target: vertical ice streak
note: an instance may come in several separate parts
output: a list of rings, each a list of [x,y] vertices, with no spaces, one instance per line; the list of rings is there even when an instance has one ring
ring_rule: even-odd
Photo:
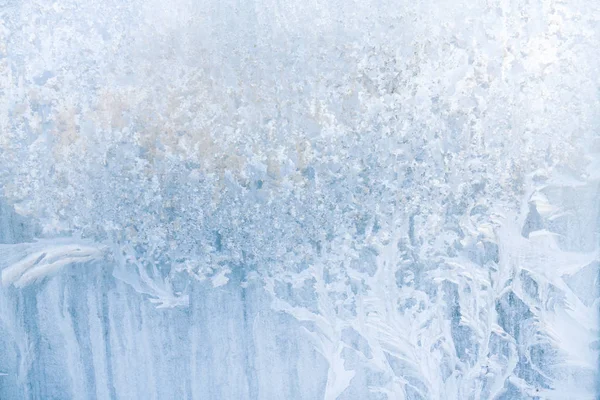
[[[140,1],[6,0],[0,3],[0,170],[0,399],[138,399],[251,400],[588,399],[598,399],[600,358],[600,75],[600,7],[593,1],[516,0],[411,2],[335,0],[324,2],[208,0]]]

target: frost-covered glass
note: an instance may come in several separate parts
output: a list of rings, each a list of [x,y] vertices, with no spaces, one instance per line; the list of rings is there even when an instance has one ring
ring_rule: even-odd
[[[0,400],[135,399],[254,400],[598,399],[600,337],[600,2],[592,0],[399,0],[294,1],[290,0],[0,0]]]

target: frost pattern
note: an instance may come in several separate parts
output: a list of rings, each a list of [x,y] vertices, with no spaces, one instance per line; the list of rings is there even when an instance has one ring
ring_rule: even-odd
[[[385,399],[591,399],[597,397],[600,197],[599,77],[600,9],[594,1],[381,2],[185,1],[7,1],[0,7],[0,106],[8,112],[0,114],[1,258],[3,292],[0,297],[1,398],[107,398],[280,399]]]

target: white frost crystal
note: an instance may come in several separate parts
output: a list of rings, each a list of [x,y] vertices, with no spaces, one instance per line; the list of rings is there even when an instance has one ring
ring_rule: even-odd
[[[0,115],[0,372],[0,399],[199,399],[206,400],[271,399],[594,399],[599,396],[600,200],[600,3],[591,0],[388,1],[148,1],[0,0]]]

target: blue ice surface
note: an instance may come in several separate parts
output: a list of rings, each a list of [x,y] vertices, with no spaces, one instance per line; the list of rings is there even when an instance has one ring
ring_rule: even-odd
[[[195,283],[191,293],[190,306],[185,308],[159,309],[130,287],[112,276],[112,266],[108,264],[73,266],[53,278],[22,289],[6,288],[0,296],[0,399],[254,399],[322,399],[327,376],[327,363],[302,333],[301,324],[285,313],[270,311],[270,300],[261,287],[254,285],[242,287],[243,273],[234,275],[227,285],[216,288],[205,282]],[[3,203],[0,209],[0,243],[13,243],[32,239],[31,227]]]

